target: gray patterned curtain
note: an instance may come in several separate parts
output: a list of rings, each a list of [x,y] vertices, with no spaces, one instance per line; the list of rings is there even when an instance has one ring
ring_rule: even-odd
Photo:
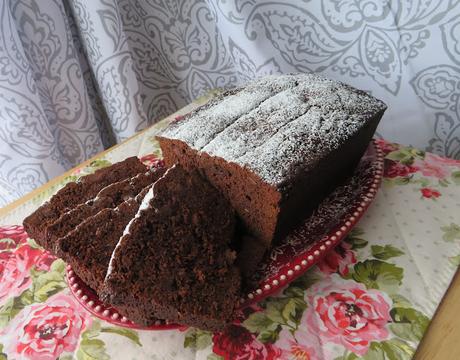
[[[390,105],[379,130],[380,134],[390,139],[460,159],[460,5],[458,0],[326,0],[316,1],[198,0],[194,1],[168,0],[0,0],[0,205],[8,203],[80,162],[162,118],[210,89],[233,86],[265,74],[289,72],[319,72],[369,91]]]

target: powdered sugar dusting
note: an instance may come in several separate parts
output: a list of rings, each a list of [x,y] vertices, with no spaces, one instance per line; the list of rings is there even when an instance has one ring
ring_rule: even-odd
[[[241,90],[215,100],[164,131],[160,136],[181,140],[196,150],[220,157],[250,169],[268,183],[274,185],[279,185],[294,168],[300,165],[305,169],[312,167],[326,154],[336,149],[345,141],[352,136],[373,116],[386,108],[384,103],[365,93],[342,83],[326,79],[314,74],[296,74],[294,75],[270,76],[254,81]]]
[[[112,272],[113,271],[113,267],[114,259],[118,252],[119,252],[119,248],[121,247],[123,238],[127,235],[130,234],[130,229],[133,223],[137,217],[133,217],[128,223],[125,228],[122,235],[118,241],[110,257],[108,269],[105,278],[106,280]],[[146,197],[149,194],[147,193]],[[151,190],[150,188],[149,193]]]
[[[106,280],[113,271],[113,266],[114,260],[116,256],[123,256],[117,252],[121,251],[119,249],[123,243],[125,236],[129,235],[134,222],[141,216],[143,212],[151,206],[151,201],[154,197],[154,192],[155,184],[159,181],[157,180],[149,189],[142,201],[136,214],[129,222],[126,226],[124,230],[122,235],[117,243],[113,252],[110,259],[108,269],[106,275]],[[170,168],[163,174],[162,178],[165,177],[170,170],[176,166]]]
[[[138,214],[137,212],[136,217],[138,217],[137,215],[142,211],[148,208],[151,200],[153,197],[153,186],[152,186],[147,193],[141,203],[139,207]]]
[[[241,117],[235,121],[213,139],[201,150],[213,155],[222,157],[229,161],[237,161],[238,158],[264,144],[277,130],[303,114],[309,109],[310,105],[302,99],[303,87],[299,86],[282,91],[264,101],[256,108]]]
[[[241,89],[233,90],[217,98],[212,100],[207,104],[186,116],[179,122],[172,124],[160,134],[162,136],[182,140],[194,148],[199,150],[211,141],[214,137],[225,129],[243,115],[258,107],[263,101],[290,87],[295,86],[295,80],[291,77],[282,76],[270,80],[262,79]]]

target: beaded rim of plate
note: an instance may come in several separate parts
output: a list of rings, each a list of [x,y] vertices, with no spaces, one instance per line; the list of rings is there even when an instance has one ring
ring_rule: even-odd
[[[159,330],[178,329],[184,327],[181,325],[175,324],[166,320],[158,320],[152,325],[147,327],[135,324],[117,311],[114,307],[105,305],[91,289],[75,274],[70,265],[67,265],[66,270],[66,277],[71,291],[81,305],[91,313],[101,319],[116,325],[129,328],[147,330]]]
[[[248,293],[240,299],[239,309],[242,309],[267,297],[303,274],[319,261],[343,239],[361,218],[375,197],[383,179],[384,161],[384,154],[377,142],[373,139],[372,143],[376,152],[375,159],[371,162],[374,168],[373,176],[352,208],[351,214],[342,223],[331,230],[329,235],[325,236],[310,248],[294,258],[290,266],[283,267],[278,273],[261,281],[258,288]],[[129,328],[147,330],[157,330],[180,329],[184,326],[172,323],[167,320],[157,320],[153,326],[145,327],[136,324],[120,314],[114,307],[105,305],[89,287],[75,274],[70,265],[67,265],[66,277],[71,291],[83,307],[97,317],[116,325]]]
[[[331,230],[329,235],[325,236],[310,248],[297,256],[290,262],[290,266],[283,267],[277,274],[262,280],[259,284],[258,288],[248,293],[240,299],[240,304],[239,308],[244,308],[261,300],[274,293],[304,273],[314,265],[316,264],[345,237],[361,218],[375,197],[383,179],[384,163],[384,153],[375,139],[372,142],[376,153],[375,158],[372,162],[372,166],[374,167],[373,176],[352,208],[351,214],[342,223]]]

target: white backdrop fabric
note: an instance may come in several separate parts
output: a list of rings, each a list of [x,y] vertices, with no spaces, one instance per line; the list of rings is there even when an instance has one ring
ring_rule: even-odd
[[[0,207],[100,151],[128,137],[212,89],[230,87],[262,75],[293,72],[318,72],[365,90],[385,101],[390,106],[377,132],[387,139],[416,146],[439,154],[460,158],[460,0],[305,0],[301,1],[211,0],[184,1],[178,0],[0,0]]]

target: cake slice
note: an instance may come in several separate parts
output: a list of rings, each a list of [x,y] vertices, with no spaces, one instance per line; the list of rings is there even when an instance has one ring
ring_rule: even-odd
[[[148,186],[134,198],[130,198],[114,208],[106,208],[98,212],[95,216],[89,217],[81,223],[73,230],[63,237],[58,239],[55,244],[56,254],[70,264],[73,270],[83,281],[88,286],[97,293],[100,293],[107,271],[112,253],[126,226],[138,211],[140,203],[151,185]]]
[[[241,282],[240,273],[234,264],[236,255],[230,246],[234,233],[235,215],[226,199],[196,172],[189,173],[179,166],[173,166],[150,189],[134,219],[130,222],[113,252],[104,286],[103,299],[118,309],[120,313],[136,323],[147,326],[152,324],[158,318],[210,330],[222,329],[233,319],[234,311],[239,299]]]
[[[197,169],[226,197],[241,219],[248,233],[261,240],[267,248],[276,240],[284,236],[313,210],[324,197],[351,174],[367,147],[386,108],[384,103],[366,93],[339,82],[326,79],[313,74],[292,74],[279,76],[270,76],[254,81],[246,86],[224,94],[181,119],[172,123],[157,136],[167,166],[177,163],[188,169]]]
[[[141,190],[150,184],[152,184],[164,174],[164,169],[153,168],[148,171],[127,179],[111,184],[100,190],[96,197],[84,203],[78,205],[74,208],[64,213],[55,221],[45,229],[44,247],[56,251],[55,245],[58,239],[64,236],[86,219],[96,214],[100,211],[106,208],[114,208],[123,202],[138,195]]]
[[[98,170],[92,174],[81,177],[78,181],[68,183],[46,202],[42,205],[33,213],[23,220],[23,224],[26,231],[31,238],[35,239],[38,244],[44,247],[48,250],[53,250],[47,248],[46,237],[45,231],[48,225],[52,223],[59,218],[61,214],[86,201],[94,197],[100,190],[108,185],[133,176],[146,171],[146,167],[141,163],[137,157],[131,157],[122,161]]]

